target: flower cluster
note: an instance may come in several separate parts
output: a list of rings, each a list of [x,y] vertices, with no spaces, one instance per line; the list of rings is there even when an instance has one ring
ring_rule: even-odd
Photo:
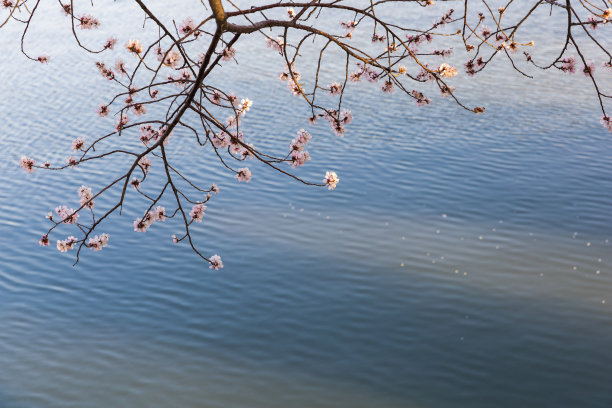
[[[218,270],[222,268],[223,268],[223,263],[220,256],[216,254],[210,257],[210,264],[209,268],[211,269]]]
[[[341,94],[343,89],[342,85],[338,82],[334,82],[329,85],[329,91],[331,95],[339,95]]]
[[[336,173],[332,171],[327,171],[325,177],[323,181],[328,187],[328,190],[334,190],[336,187],[339,181],[339,179]]]
[[[250,182],[251,178],[252,178],[252,174],[249,168],[240,168],[235,176],[239,182]]]
[[[231,61],[234,57],[236,52],[234,48],[229,47],[224,49],[221,54],[222,56],[222,60],[225,61]]]
[[[185,69],[181,70],[178,76],[176,76],[168,75],[167,80],[173,82],[177,87],[181,88],[185,88],[188,85],[192,78],[191,74],[188,69]]]
[[[147,156],[143,156],[138,162],[138,164],[141,168],[144,173],[147,174],[149,171],[151,166],[151,162],[149,158]]]
[[[164,135],[167,130],[167,126],[162,126],[161,128],[157,129],[152,126],[148,124],[144,124],[146,125],[141,125],[140,130],[140,136],[139,140],[146,146],[149,146],[149,143],[153,142],[157,142],[160,138],[164,136]],[[168,143],[170,135],[164,139],[164,146]]]
[[[161,206],[157,206],[152,212],[147,212],[142,218],[138,218],[134,221],[133,225],[134,227],[134,231],[140,232],[144,232],[156,221],[165,221],[167,216],[166,213],[165,208]]]
[[[75,153],[84,148],[85,144],[85,140],[83,137],[79,137],[73,141],[71,147],[74,151]]]
[[[319,114],[329,121],[332,131],[338,136],[343,137],[345,133],[345,125],[352,123],[353,117],[351,111],[344,109],[341,114],[336,110],[327,110],[324,114]]]
[[[115,77],[113,71],[104,64],[105,63],[99,62],[95,62],[95,64],[99,71],[102,76],[109,80],[113,80]]]
[[[96,235],[95,237],[91,238],[90,239],[87,246],[92,249],[93,249],[95,253],[101,250],[108,245],[109,235],[105,233],[98,236]]]
[[[297,133],[296,138],[292,140],[290,148],[291,148],[291,164],[292,168],[295,168],[304,165],[306,161],[310,160],[310,156],[308,152],[304,150],[308,142],[311,138],[311,136],[305,129],[300,129]]]
[[[182,35],[186,35],[195,30],[196,28],[193,19],[190,17],[188,17],[180,24],[178,29],[179,31]]]
[[[69,236],[67,239],[59,241],[58,239],[57,244],[57,249],[61,252],[66,252],[73,249],[75,244],[78,242],[77,238],[73,236]]]
[[[93,209],[95,205],[94,201],[93,200],[93,194],[91,188],[88,187],[84,185],[83,185],[79,188],[78,193],[80,200],[80,204],[85,208]]]
[[[89,30],[92,29],[96,29],[100,26],[99,20],[98,20],[94,17],[91,15],[85,15],[85,14],[78,18],[78,19],[80,26],[81,29],[85,29]]]
[[[20,166],[27,172],[25,173],[31,174],[34,170],[36,168],[34,168],[36,161],[30,157],[22,156],[20,159]]]
[[[59,217],[61,221],[62,222],[66,224],[73,224],[77,223],[79,217],[79,213],[75,213],[75,210],[67,207],[65,206],[59,206],[55,208],[55,210]]]
[[[189,214],[192,220],[196,222],[202,222],[203,217],[206,209],[207,207],[203,204],[200,203],[193,206],[192,209]]]
[[[276,51],[282,54],[283,52],[284,43],[284,39],[281,37],[277,37],[276,39],[268,38],[266,38],[266,44],[268,48],[271,48]]]
[[[126,49],[131,52],[137,54],[139,54],[143,52],[143,46],[139,40],[129,40],[127,44],[126,45]]]
[[[156,50],[157,57],[159,61],[161,61],[164,65],[172,68],[176,68],[182,61],[182,57],[179,51],[175,50],[171,50],[166,53],[165,56],[160,47],[159,46]]]
[[[442,63],[439,67],[438,69],[438,73],[443,77],[449,78],[453,77],[457,75],[457,69],[453,67],[446,63]]]

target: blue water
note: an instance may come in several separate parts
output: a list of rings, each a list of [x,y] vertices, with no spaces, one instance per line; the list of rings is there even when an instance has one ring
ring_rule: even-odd
[[[585,79],[538,75],[534,81],[525,80],[501,65],[471,82],[457,77],[457,86],[469,103],[487,106],[486,115],[474,116],[437,97],[431,107],[419,109],[397,93],[389,99],[367,83],[348,92],[345,103],[356,115],[345,139],[335,138],[324,123],[311,128],[311,160],[298,174],[318,182],[328,168],[337,171],[341,180],[335,192],[306,186],[252,163],[253,181],[247,185],[239,184],[205,151],[196,154],[186,132],[177,131],[168,148],[187,174],[222,189],[193,233],[204,254],[221,254],[226,268],[213,272],[184,245],[172,245],[171,234],[181,232],[178,222],[156,223],[145,235],[131,231],[143,203],[132,193],[122,216],[114,216],[103,230],[111,234],[110,246],[98,254],[87,250],[76,268],[73,255],[38,247],[37,241],[46,228],[44,215],[58,204],[77,205],[77,188],[84,183],[96,189],[126,166],[112,159],[103,167],[86,166],[60,174],[37,171],[29,176],[16,166],[21,153],[60,163],[69,155],[70,142],[79,135],[91,139],[114,124],[95,117],[93,110],[113,92],[95,73],[92,58],[76,53],[60,13],[53,9],[28,45],[53,56],[48,67],[25,61],[14,41],[19,27],[9,26],[1,33],[4,62],[0,63],[0,300],[0,408],[129,407],[612,407],[612,201],[612,145],[609,132],[599,125],[596,103]],[[212,80],[256,102],[243,124],[249,141],[277,152],[285,152],[297,129],[307,126],[303,108],[275,77],[284,64],[257,38],[237,46],[240,68],[231,66]],[[124,33],[129,23],[102,19],[110,31]],[[131,4],[106,5],[106,13],[124,12],[128,20]],[[109,205],[116,196],[98,200],[97,206]],[[333,68],[323,74],[334,80]]]

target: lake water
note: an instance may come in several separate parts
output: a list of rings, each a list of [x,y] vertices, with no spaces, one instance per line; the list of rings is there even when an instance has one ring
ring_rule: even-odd
[[[612,407],[612,135],[600,125],[596,102],[586,80],[557,75],[526,80],[501,65],[471,82],[457,77],[458,88],[470,104],[486,105],[488,113],[476,117],[436,97],[434,105],[420,110],[398,92],[386,100],[376,86],[362,85],[347,94],[347,105],[356,116],[344,139],[335,138],[324,123],[312,128],[311,160],[298,174],[318,182],[327,168],[337,170],[341,180],[336,191],[307,187],[253,163],[253,182],[240,186],[207,152],[193,154],[186,133],[176,132],[170,145],[187,172],[205,184],[218,183],[222,191],[211,203],[204,222],[193,229],[204,254],[220,253],[226,268],[213,272],[183,245],[172,245],[170,234],[181,232],[179,223],[157,223],[144,235],[131,230],[141,204],[133,194],[123,216],[112,218],[104,231],[111,233],[110,246],[99,253],[87,251],[76,268],[72,255],[37,246],[40,234],[46,230],[44,215],[58,204],[77,204],[76,190],[83,182],[96,188],[122,168],[120,162],[54,174],[37,171],[28,177],[16,164],[21,153],[56,162],[66,159],[73,138],[103,134],[113,123],[96,118],[93,111],[111,92],[106,81],[96,76],[92,58],[77,54],[54,3],[28,45],[53,57],[49,67],[29,62],[19,54],[16,25],[0,33],[4,61],[0,65],[0,398],[0,408],[113,407]],[[284,152],[297,129],[307,126],[303,107],[276,78],[283,62],[258,37],[236,48],[241,66],[213,79],[255,102],[245,121],[245,135],[257,145]],[[106,6],[105,12],[141,19],[130,4],[119,2]],[[130,37],[123,19],[103,19],[104,26]]]

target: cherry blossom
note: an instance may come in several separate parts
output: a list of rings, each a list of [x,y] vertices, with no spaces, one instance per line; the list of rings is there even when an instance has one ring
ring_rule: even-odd
[[[149,158],[147,156],[143,156],[138,162],[139,165],[142,169],[145,174],[149,172],[151,166],[151,162]]]
[[[80,27],[82,29],[90,30],[91,29],[96,29],[100,26],[99,20],[98,20],[94,17],[91,15],[85,15],[85,14],[78,18]]]
[[[20,159],[20,165],[26,172],[26,173],[30,174],[35,171],[34,170],[34,166],[36,162],[36,161],[29,157],[23,156]]]
[[[331,95],[340,95],[343,89],[341,84],[338,82],[334,82],[329,85],[329,91]]]
[[[77,242],[78,242],[77,238],[73,236],[69,236],[67,239],[59,241],[58,239],[57,244],[57,249],[61,252],[67,252],[68,250],[72,250]]]
[[[74,224],[78,221],[79,217],[79,213],[75,212],[75,210],[71,208],[69,208],[64,205],[55,208],[55,210],[59,217],[61,221],[62,222],[66,224]]]
[[[83,185],[78,189],[78,194],[80,199],[80,203],[83,207],[87,208],[92,209],[94,208],[95,204],[93,200],[93,194],[91,188],[88,187],[84,185]]]
[[[223,268],[223,263],[220,256],[216,254],[210,257],[210,264],[209,268],[211,269],[218,270],[222,268]]]
[[[449,78],[453,77],[457,75],[457,69],[453,67],[446,63],[442,63],[439,67],[438,70],[439,74],[443,77]]]
[[[235,49],[231,48],[225,48],[222,52],[222,60],[225,61],[231,61],[234,57],[236,52]]]
[[[85,145],[85,140],[83,137],[79,137],[73,141],[72,144],[71,148],[76,152],[83,149]]]
[[[235,176],[239,182],[250,182],[251,178],[252,178],[252,174],[249,168],[240,168]]]
[[[97,252],[101,250],[108,245],[109,238],[109,234],[104,233],[99,236],[95,236],[91,238],[90,239],[88,243],[88,247]]]
[[[131,41],[130,39],[126,45],[126,49],[131,52],[137,54],[141,54],[143,51],[143,47],[140,41],[138,40],[132,39]]]
[[[189,214],[192,220],[196,222],[202,222],[203,216],[205,211],[207,207],[203,204],[197,204],[192,207],[192,209]]]
[[[332,171],[327,171],[324,178],[323,182],[328,186],[328,190],[334,190],[336,187],[339,181],[339,179],[336,173]]]

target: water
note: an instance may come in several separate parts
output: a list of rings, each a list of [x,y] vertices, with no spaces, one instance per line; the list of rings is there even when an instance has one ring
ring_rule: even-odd
[[[98,188],[121,163],[110,161],[106,169],[89,167],[60,174],[37,172],[28,177],[15,165],[21,153],[62,162],[74,137],[103,133],[112,123],[94,118],[93,110],[108,94],[107,83],[93,74],[92,58],[76,56],[66,30],[55,28],[55,11],[48,13],[47,35],[29,43],[53,55],[49,67],[27,63],[10,40],[0,46],[7,57],[0,67],[1,156],[0,223],[0,408],[121,407],[369,407],[612,406],[612,353],[608,350],[612,335],[612,231],[612,147],[609,134],[598,123],[596,105],[585,81],[572,82],[562,75],[526,82],[501,66],[463,86],[467,100],[487,106],[487,115],[474,117],[441,100],[428,109],[418,109],[397,94],[386,102],[375,87],[364,86],[346,96],[356,118],[345,139],[334,138],[323,123],[312,129],[311,160],[298,174],[317,182],[330,167],[342,178],[335,192],[304,186],[254,164],[251,184],[239,185],[206,154],[189,153],[185,135],[178,132],[171,145],[187,173],[222,187],[194,234],[205,254],[220,253],[226,267],[218,273],[210,270],[184,246],[173,245],[169,236],[180,231],[179,224],[157,223],[144,235],[130,231],[139,206],[133,195],[123,215],[108,222],[111,245],[100,254],[87,252],[76,268],[72,257],[36,244],[45,227],[44,215],[59,203],[76,204],[76,189],[84,182]],[[224,84],[256,102],[244,125],[256,144],[283,151],[298,128],[306,125],[297,102],[274,77],[283,65],[256,39],[237,49],[248,76],[231,67]],[[107,13],[132,7],[121,3],[108,6]],[[9,27],[3,38],[17,35],[16,27]],[[106,20],[112,30],[124,23]],[[496,85],[495,96],[481,91]],[[44,46],[55,43],[54,53]]]

